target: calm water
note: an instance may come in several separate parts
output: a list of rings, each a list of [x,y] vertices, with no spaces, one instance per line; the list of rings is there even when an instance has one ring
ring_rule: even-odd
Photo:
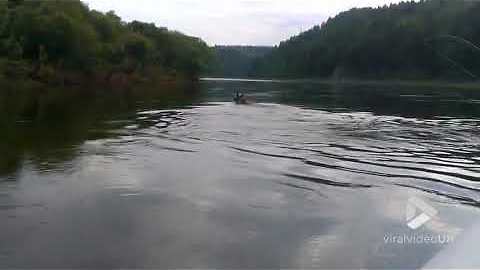
[[[336,86],[317,83],[230,81],[208,80],[196,85],[159,90],[110,91],[36,89],[32,91],[4,88],[0,98],[0,268],[270,268],[404,268],[421,267],[440,251],[447,249],[475,225],[480,215],[480,91],[399,86],[365,85]],[[437,210],[439,214],[416,231],[407,227],[406,206],[410,198],[421,199]],[[387,242],[386,237],[403,235],[447,236],[453,239],[450,244],[406,244]],[[230,100],[234,90],[241,90],[258,101],[253,105],[233,105]]]

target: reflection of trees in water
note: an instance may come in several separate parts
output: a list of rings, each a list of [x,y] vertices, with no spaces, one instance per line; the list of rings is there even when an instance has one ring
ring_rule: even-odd
[[[240,91],[248,96],[252,96],[259,102],[271,102],[332,111],[366,111],[381,115],[391,115],[395,116],[429,118],[437,116],[466,117],[480,117],[480,108],[479,104],[480,94],[476,85],[449,84],[438,82],[424,83],[385,81],[345,81],[341,82],[314,80],[292,80],[290,81],[262,82],[221,81],[206,82],[205,86],[209,89],[209,100],[222,101],[230,101],[236,91]]]
[[[190,104],[199,95],[194,84],[180,86],[168,85],[161,87],[118,90],[94,89],[72,89],[25,87],[19,87],[12,85],[2,85],[0,93],[0,176],[14,174],[27,159],[34,166],[44,169],[59,167],[58,165],[72,160],[78,155],[78,149],[86,140],[93,139],[107,138],[115,135],[111,130],[121,128],[123,120],[134,120],[136,111],[146,109],[172,107]],[[110,120],[120,120],[117,125],[111,125]]]
[[[281,103],[296,104],[309,107],[335,111],[366,111],[381,115],[391,115],[409,117],[429,118],[439,116],[464,117],[480,117],[480,108],[476,102],[480,99],[480,93],[474,89],[457,89],[447,86],[429,85],[425,86],[419,85],[409,85],[381,83],[342,83],[338,84],[332,83],[308,83],[306,84],[286,84],[277,91],[276,97]]]
[[[168,126],[168,122],[164,123],[155,116],[151,119],[142,120],[137,118],[135,112],[142,110],[154,110],[189,105],[198,100],[200,92],[195,85],[157,87],[129,90],[37,88],[32,86],[25,87],[3,83],[0,88],[0,176],[15,173],[26,160],[39,168],[60,168],[78,155],[78,149],[86,140],[106,138],[117,135],[113,131],[120,129],[134,121],[140,129],[147,128],[151,125]],[[248,96],[252,96],[259,102],[270,102],[296,105],[332,111],[368,111],[376,114],[426,118],[437,116],[446,116],[462,118],[480,118],[480,109],[478,102],[480,95],[479,91],[435,87],[435,86],[412,86],[381,84],[341,84],[302,82],[277,83],[265,82],[256,83],[248,82],[207,82],[202,84],[208,95],[204,100],[211,101],[230,101],[233,93],[240,90]]]

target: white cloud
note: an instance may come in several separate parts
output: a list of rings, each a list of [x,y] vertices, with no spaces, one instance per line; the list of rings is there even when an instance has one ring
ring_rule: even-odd
[[[158,25],[181,31],[187,34],[200,37],[210,44],[236,44],[269,45],[275,44],[303,30],[307,30],[314,25],[320,24],[329,17],[333,16],[342,11],[355,7],[377,6],[400,1],[396,0],[280,0],[163,0],[84,0],[91,8],[103,11],[113,10],[126,21],[137,20],[149,22],[153,22]]]

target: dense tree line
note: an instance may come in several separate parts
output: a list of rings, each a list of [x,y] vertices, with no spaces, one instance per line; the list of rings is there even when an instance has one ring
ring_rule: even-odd
[[[272,47],[260,46],[215,46],[214,49],[215,59],[212,63],[211,68],[208,73],[209,76],[230,77],[247,77],[251,76],[250,72],[252,72],[253,66],[257,59],[264,56],[272,50]]]
[[[111,75],[112,73],[148,75],[159,74],[175,76],[179,74],[190,77],[195,77],[207,67],[209,59],[212,54],[211,50],[202,40],[150,24],[136,21],[125,23],[113,12],[103,13],[89,9],[85,4],[78,0],[64,1],[60,0],[38,1],[9,0],[0,2],[0,72],[7,73],[8,78],[14,75],[9,73],[27,73],[34,78],[55,77],[57,73],[73,72],[84,74],[102,74]]]
[[[373,78],[426,79],[448,78],[452,79],[477,79],[480,74],[480,35],[480,2],[464,0],[429,0],[417,2],[405,2],[377,8],[353,9],[330,19],[320,26],[315,27],[282,43],[269,54],[256,62],[252,73],[258,76],[279,77]]]

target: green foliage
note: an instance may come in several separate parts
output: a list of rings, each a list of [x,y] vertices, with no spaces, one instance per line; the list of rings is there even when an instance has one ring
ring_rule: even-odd
[[[235,77],[240,78],[249,77],[254,64],[257,59],[264,56],[272,50],[272,47],[254,46],[215,46],[215,61],[208,73],[209,76],[227,77]]]
[[[280,44],[272,53],[256,61],[253,71],[256,75],[279,77],[283,76],[296,77],[327,77],[342,78],[346,77],[363,78],[406,78],[410,79],[429,78],[446,78],[469,79],[480,75],[480,51],[462,41],[463,38],[475,44],[480,44],[480,16],[480,2],[461,0],[456,1],[438,0],[428,0],[417,2],[404,2],[378,8],[353,9],[330,19],[321,26],[317,26]],[[445,38],[446,35],[455,36],[450,38]]]
[[[147,63],[159,65],[171,71],[181,71],[190,76],[198,76],[199,73],[207,68],[212,55],[211,49],[201,40],[197,38],[186,36],[178,32],[173,32],[169,31],[165,28],[158,28],[153,24],[145,23],[134,21],[126,25],[130,30],[137,34],[147,37],[151,41],[145,44],[150,50],[147,56]]]
[[[198,39],[189,37],[177,32],[169,31],[165,28],[159,28],[154,25],[139,22],[125,23],[113,12],[102,13],[97,11],[91,10],[84,4],[78,0],[65,1],[61,0],[39,1],[17,1],[0,1],[0,58],[6,58],[25,61],[37,66],[35,70],[39,71],[38,65],[46,65],[57,68],[75,71],[116,70],[123,70],[127,67],[136,70],[139,66],[143,68],[150,66],[181,73],[195,75],[199,73],[211,52],[204,42]]]
[[[123,45],[125,52],[127,56],[137,60],[143,64],[146,59],[148,54],[151,46],[149,40],[144,36],[140,34],[136,33],[128,33],[124,38]]]

